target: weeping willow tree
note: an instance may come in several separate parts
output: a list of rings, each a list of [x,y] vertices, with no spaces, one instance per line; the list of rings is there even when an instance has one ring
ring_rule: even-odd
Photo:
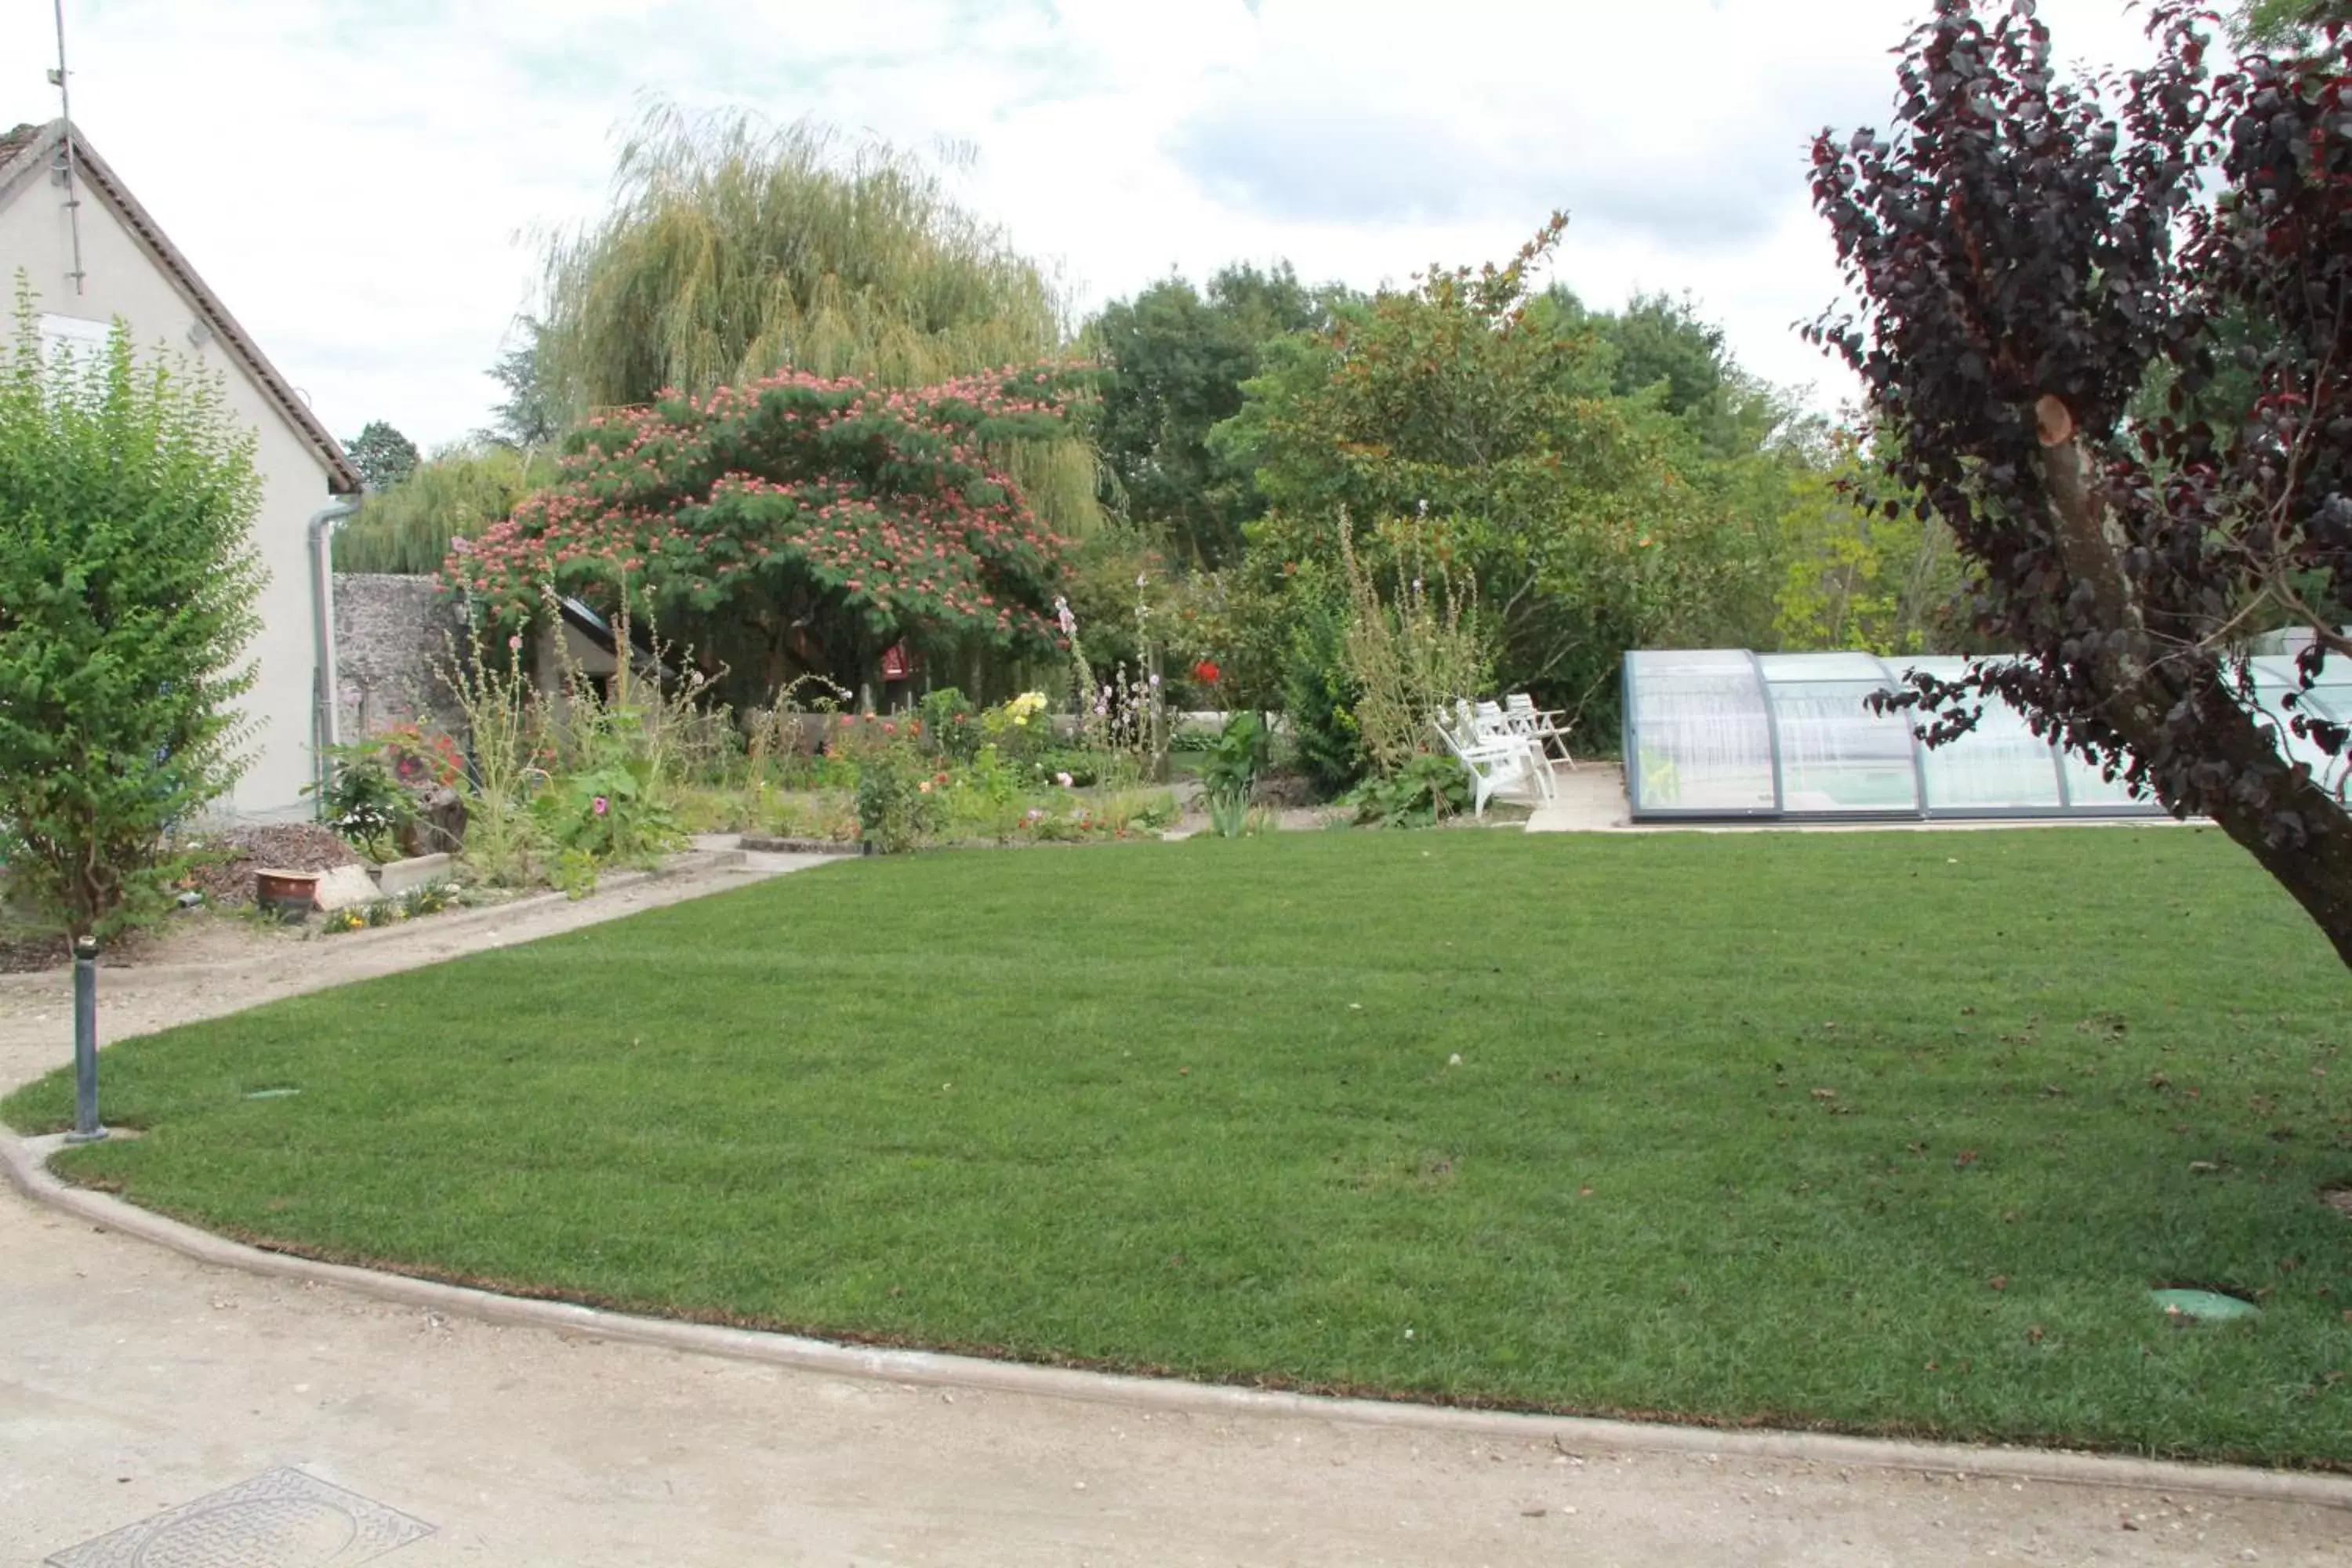
[[[387,489],[366,497],[355,516],[334,536],[331,548],[334,571],[349,573],[428,574],[440,570],[455,537],[472,538],[509,516],[525,496],[554,480],[557,471],[552,458],[500,445],[478,442],[444,448]]]
[[[1046,273],[1011,247],[1002,232],[955,205],[938,169],[878,140],[845,146],[834,132],[805,121],[780,126],[741,110],[694,115],[661,104],[650,109],[621,150],[611,210],[596,224],[550,237],[545,253],[546,332],[540,342],[547,385],[574,421],[599,409],[647,404],[666,387],[694,395],[787,368],[896,385],[926,386],[984,370],[1053,358],[1068,342],[1062,302]],[[1073,438],[1008,450],[1005,463],[1044,521],[1072,538],[1093,535],[1099,521],[1094,454]]]

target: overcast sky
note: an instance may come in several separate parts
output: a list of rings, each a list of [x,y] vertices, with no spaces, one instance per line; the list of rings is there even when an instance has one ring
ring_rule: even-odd
[[[1814,129],[1885,121],[1895,47],[1926,0],[66,0],[76,114],[87,135],[337,433],[386,418],[429,448],[483,424],[497,390],[482,374],[537,280],[533,232],[593,216],[608,187],[616,130],[654,93],[689,108],[745,105],[779,119],[809,116],[921,148],[949,138],[973,150],[957,195],[1053,267],[1081,310],[1179,270],[1198,279],[1227,260],[1289,258],[1305,277],[1372,287],[1427,266],[1504,258],[1557,205],[1572,216],[1555,274],[1598,305],[1638,289],[1692,294],[1752,371],[1835,402],[1845,384],[1790,330],[1835,297],[1828,244],[1806,204],[1804,143]],[[51,0],[0,0],[0,124],[55,117]],[[2147,52],[2124,0],[2043,0],[2063,55],[2105,65]]]

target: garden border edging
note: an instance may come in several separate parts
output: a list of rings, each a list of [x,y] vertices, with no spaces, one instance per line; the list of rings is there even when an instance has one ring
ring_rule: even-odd
[[[1663,1425],[1321,1395],[1040,1366],[939,1352],[845,1345],[800,1336],[631,1315],[554,1300],[523,1298],[278,1253],[234,1241],[62,1180],[46,1163],[66,1143],[61,1133],[29,1140],[0,1128],[0,1162],[13,1185],[31,1201],[209,1265],[258,1275],[341,1287],[390,1304],[460,1314],[486,1321],[782,1366],[828,1375],[1053,1397],[1192,1414],[1302,1415],[1357,1425],[1550,1440],[1567,1448],[1727,1456],[2121,1489],[2175,1491],[2352,1510],[2352,1478],[2113,1457],[2076,1452],[1941,1445],[1816,1433]]]

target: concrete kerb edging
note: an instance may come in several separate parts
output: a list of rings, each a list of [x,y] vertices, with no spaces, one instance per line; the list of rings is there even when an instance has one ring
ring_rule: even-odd
[[[529,914],[545,908],[583,903],[650,884],[700,880],[746,882],[761,879],[766,874],[730,858],[741,852],[695,850],[655,868],[622,871],[601,877],[593,892],[578,899],[561,891],[538,892],[499,903],[453,910],[389,926],[312,938],[334,942],[336,952],[352,952],[384,943],[413,941]],[[154,979],[214,973],[226,965],[214,962],[170,964],[142,964],[135,966],[142,978]],[[0,974],[0,990],[52,983],[62,969]],[[114,972],[101,958],[100,975]],[[271,955],[263,955],[242,963],[260,962]]]
[[[835,1376],[1043,1396],[1192,1415],[1302,1416],[1369,1426],[1475,1434],[1517,1440],[1548,1440],[1569,1451],[1627,1451],[1753,1458],[2274,1501],[2352,1510],[2352,1479],[2062,1452],[1937,1445],[1821,1434],[1668,1426],[1332,1397],[1045,1367],[934,1352],[843,1345],[798,1336],[634,1316],[563,1302],[515,1297],[268,1251],[222,1237],[58,1179],[45,1163],[64,1144],[61,1135],[27,1140],[0,1131],[0,1160],[12,1184],[33,1201],[215,1267],[341,1288],[384,1302],[554,1332],[770,1364]]]
[[[741,851],[688,850],[655,868],[600,875],[593,891],[578,897],[558,890],[533,893],[504,902],[470,907],[391,926],[337,934],[333,939],[341,952],[420,933],[443,932],[529,913],[542,908],[590,901],[598,897],[651,884],[742,873]]]

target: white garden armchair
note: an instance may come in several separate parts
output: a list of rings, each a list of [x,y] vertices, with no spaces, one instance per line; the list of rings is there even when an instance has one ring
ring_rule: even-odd
[[[1479,740],[1490,743],[1518,742],[1529,751],[1529,775],[1543,798],[1549,802],[1556,796],[1557,784],[1550,752],[1541,733],[1517,721],[1507,710],[1493,701],[1482,700],[1474,705],[1457,699],[1456,710],[1465,731],[1474,726]]]
[[[1555,755],[1573,771],[1576,766],[1566,742],[1571,727],[1564,712],[1538,710],[1528,693],[1519,692],[1507,695],[1503,705],[1504,717],[1514,731],[1530,737],[1548,756]]]
[[[1554,796],[1548,761],[1526,738],[1509,733],[1490,734],[1482,731],[1467,702],[1460,702],[1454,725],[1449,726],[1442,713],[1433,717],[1433,724],[1444,743],[1470,776],[1474,795],[1474,816],[1482,816],[1485,805],[1496,794],[1528,784],[1547,802]]]

